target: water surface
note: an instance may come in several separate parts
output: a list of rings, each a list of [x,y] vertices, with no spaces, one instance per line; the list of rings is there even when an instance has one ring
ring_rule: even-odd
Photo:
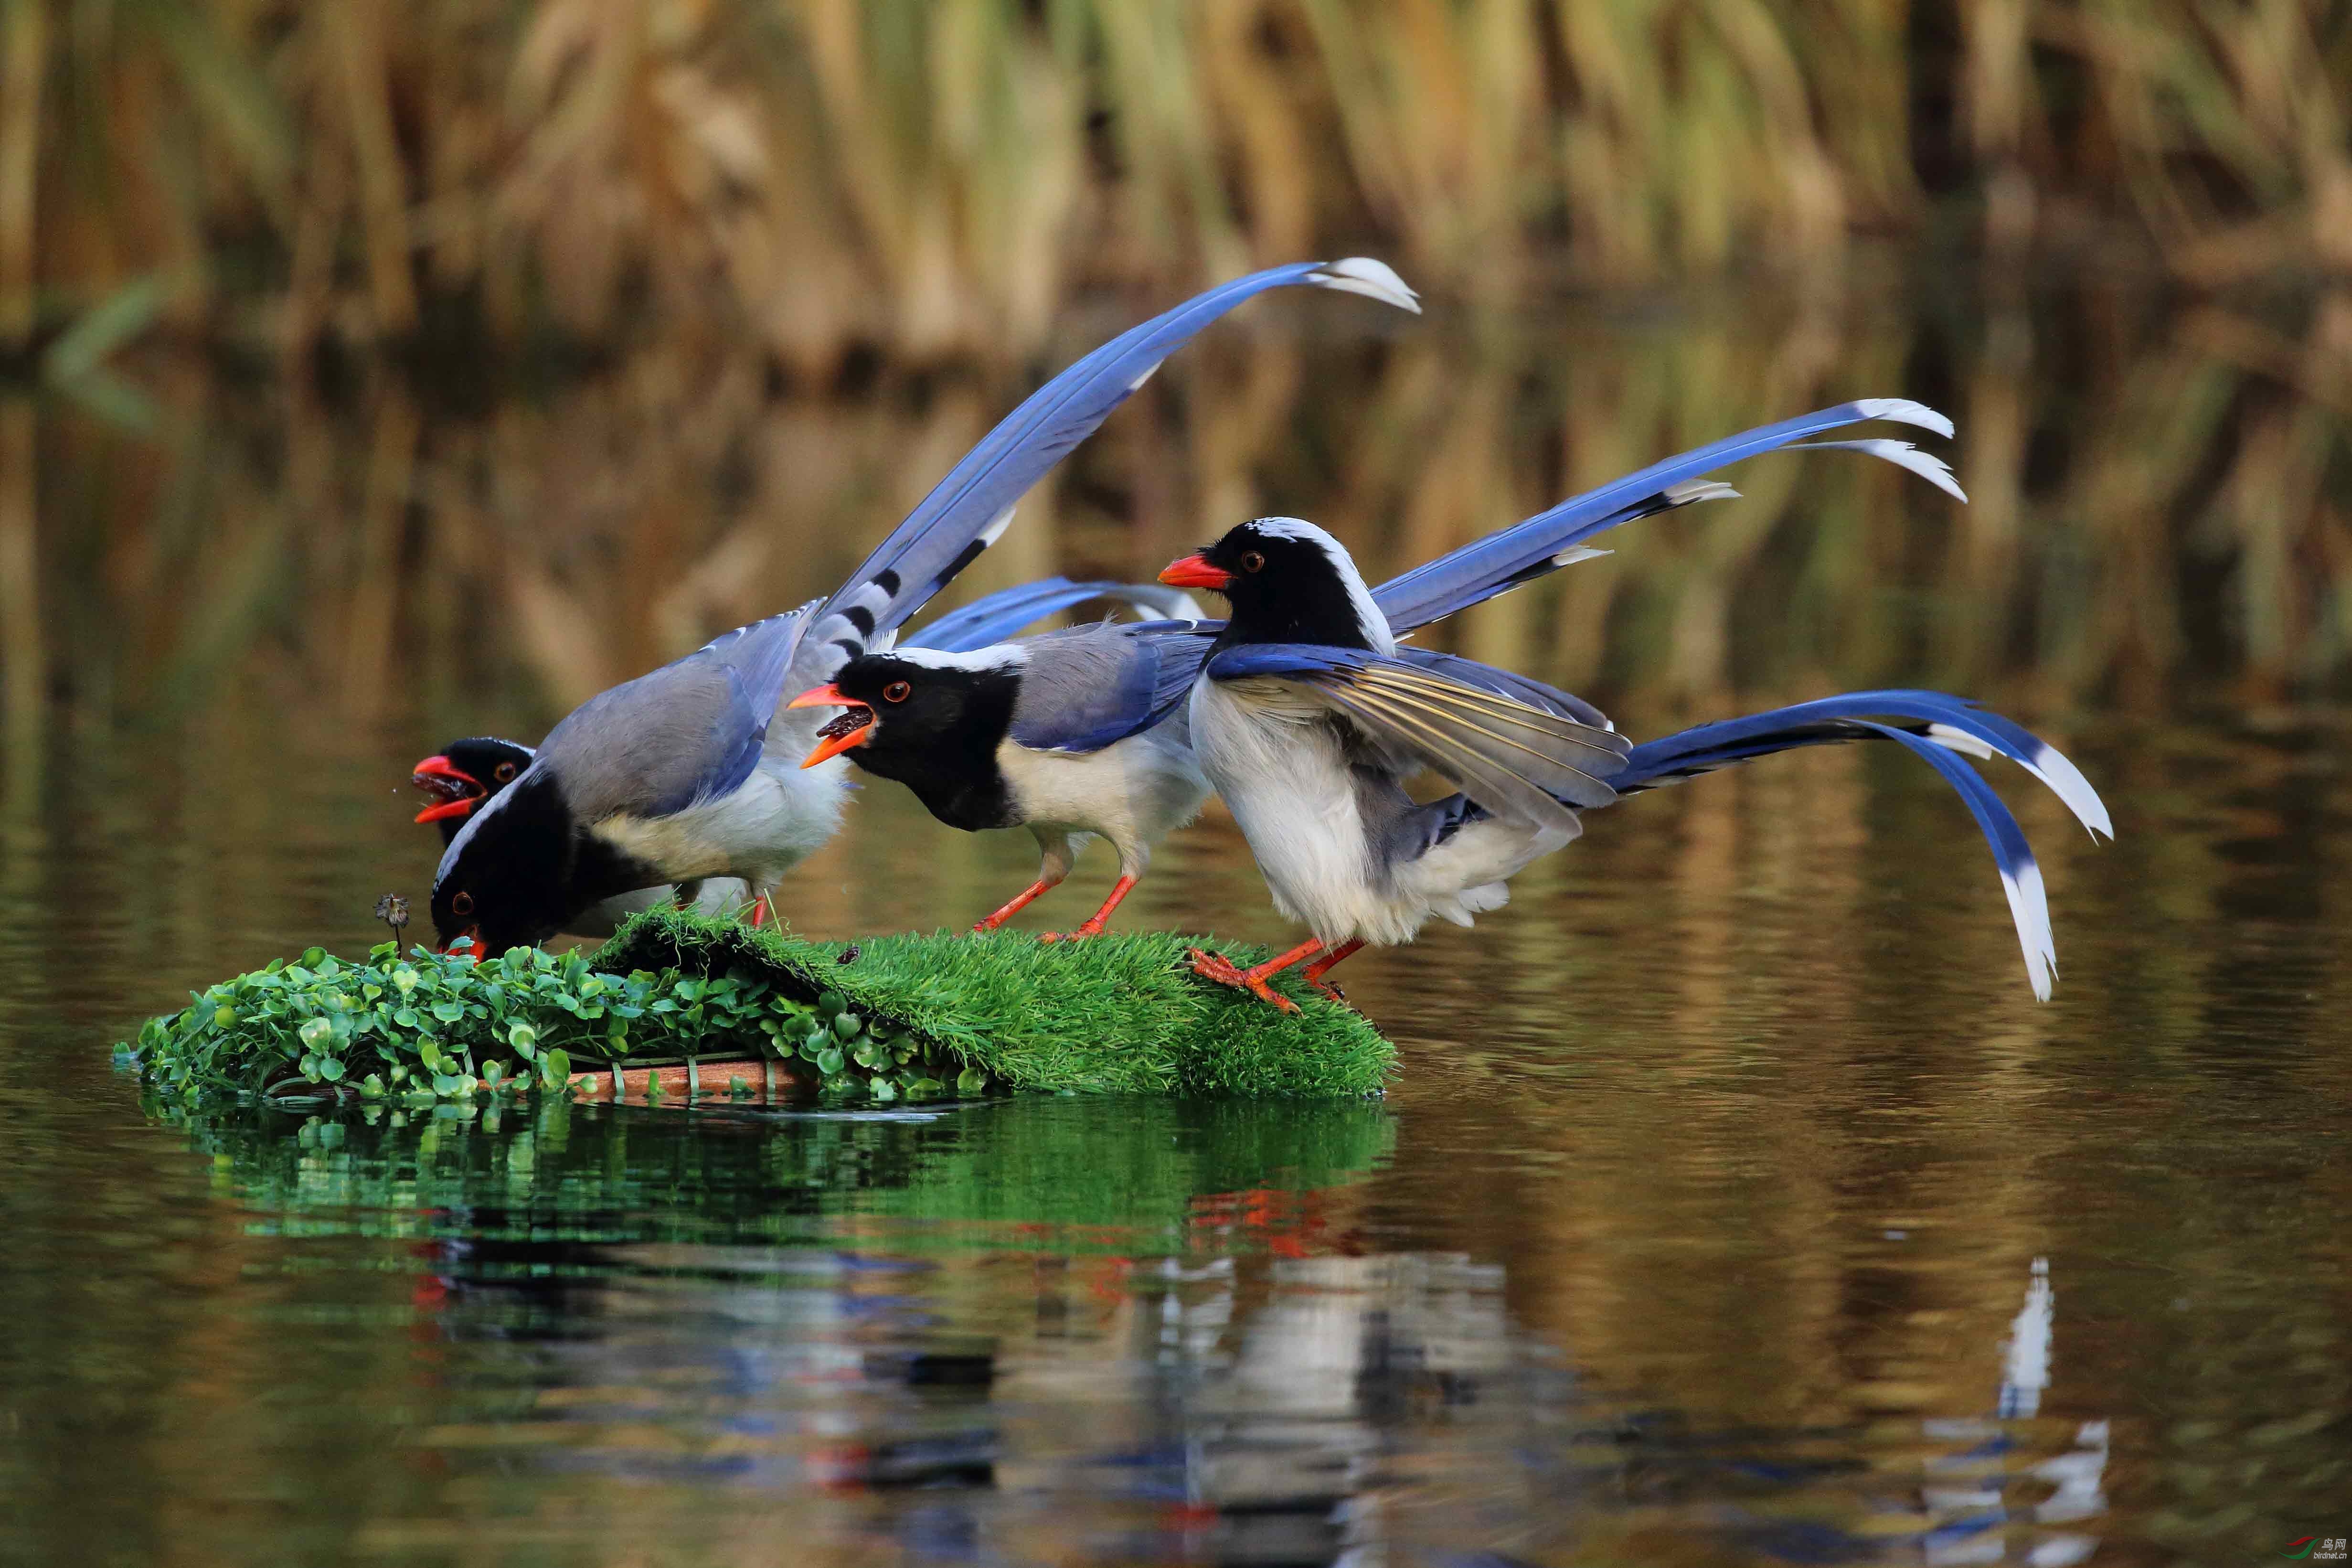
[[[2352,801],[2345,712],[2206,688],[2154,706],[2132,699],[2126,602],[2102,588],[2069,620],[2062,557],[2021,551],[2041,585],[2007,623],[1935,567],[1948,524],[1926,489],[1757,485],[1780,531],[1730,533],[1762,577],[1707,554],[1723,531],[1659,534],[1677,566],[1593,625],[1568,589],[1474,633],[1605,698],[1633,734],[1822,690],[1964,672],[2066,747],[2111,802],[2120,841],[2097,847],[2028,779],[1993,774],[2045,858],[2063,973],[2053,1003],[2032,1002],[1989,857],[1949,791],[1893,748],[1790,756],[1593,815],[1583,840],[1521,878],[1508,910],[1346,970],[1350,996],[1400,1043],[1402,1072],[1385,1102],[1277,1107],[1045,1100],[855,1119],[558,1106],[476,1123],[151,1114],[107,1047],[189,990],[313,942],[360,949],[379,891],[422,892],[432,857],[402,785],[411,760],[457,732],[542,729],[582,673],[696,635],[759,574],[709,568],[779,492],[711,483],[677,502],[698,582],[598,637],[599,600],[550,590],[608,557],[593,506],[551,507],[530,528],[482,500],[501,485],[540,499],[585,483],[549,458],[578,402],[499,412],[453,490],[453,431],[397,401],[307,415],[227,388],[163,458],[42,413],[52,678],[35,722],[12,728],[0,862],[0,1556],[41,1562],[1594,1563],[2251,1563],[2352,1528]],[[970,920],[1032,874],[1023,841],[949,834],[880,784],[795,882],[794,922],[820,937]],[[1787,336],[1668,322],[1640,337],[1627,379],[1703,387],[1696,405],[1572,460],[1615,469],[1688,440],[1856,392],[1970,385],[1977,362],[1904,363],[1904,325],[1860,325],[1791,386],[1699,374],[1709,363],[1786,368]],[[1281,933],[1230,824],[1213,818],[1171,844],[1123,919],[1271,939]],[[1263,485],[1318,517],[1370,509],[1391,458],[1347,468],[1313,450]],[[1804,529],[1814,502],[1923,566],[1846,594]],[[1078,495],[1036,525],[1064,564],[1122,564]],[[1463,394],[1520,446],[1514,348]],[[1398,563],[1495,497],[1367,536],[1367,553]],[[1108,876],[1092,862],[1026,925],[1066,926]],[[819,500],[870,521],[896,503],[851,485]],[[1139,529],[1138,558],[1204,531],[1167,518]],[[2062,512],[2080,470],[2033,481]]]

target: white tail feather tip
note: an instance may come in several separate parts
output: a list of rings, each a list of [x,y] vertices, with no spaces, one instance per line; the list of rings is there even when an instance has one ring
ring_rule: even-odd
[[[1912,400],[1895,398],[1866,398],[1856,400],[1855,405],[1866,418],[1885,419],[1909,424],[1931,430],[1948,439],[1956,433],[1953,422],[1946,416],[1924,405]]]
[[[1377,259],[1364,257],[1352,257],[1324,264],[1318,271],[1308,274],[1306,280],[1335,290],[1360,294],[1418,315],[1421,310],[1417,295],[1389,265]]]
[[[1859,451],[1878,458],[1917,474],[1965,504],[1968,498],[1951,476],[1950,467],[1937,457],[1916,448],[1912,443],[1887,438],[1858,438],[1847,440],[1794,443],[1790,448],[1837,449]]]
[[[2038,866],[2028,860],[2013,874],[2003,868],[2000,875],[2022,950],[2031,984],[2038,1001],[2047,1001],[2051,996],[2056,972],[2054,944],[2042,880]]]
[[[1571,547],[1555,555],[1550,563],[1556,567],[1565,566],[1584,561],[1612,555],[1613,551],[1579,545]]]
[[[2095,839],[2102,835],[2111,841],[2116,837],[2111,817],[2097,792],[2070,760],[2046,743],[2027,766],[2067,805]]]
[[[1706,501],[1740,499],[1741,493],[1727,483],[1716,480],[1691,480],[1668,486],[1661,492],[1673,505],[1679,506]]]

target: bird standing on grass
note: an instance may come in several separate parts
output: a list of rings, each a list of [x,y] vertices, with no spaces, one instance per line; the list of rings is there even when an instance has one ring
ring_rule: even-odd
[[[1507,902],[1509,877],[1579,836],[1579,811],[1609,805],[1623,795],[1794,747],[1863,739],[1891,739],[1922,755],[1959,792],[1991,844],[2037,997],[2048,997],[2055,956],[2040,873],[2014,816],[1958,753],[2007,756],[2042,779],[2095,834],[2113,835],[2105,807],[2072,763],[2018,726],[1943,693],[1901,690],[1860,692],[1700,727],[1638,746],[1546,695],[1549,689],[1465,660],[1444,671],[1412,662],[1397,647],[1395,627],[1336,538],[1300,519],[1267,518],[1244,524],[1161,574],[1168,584],[1223,594],[1233,609],[1189,695],[1192,744],[1202,770],[1233,812],[1282,914],[1308,927],[1308,941],[1246,970],[1213,952],[1192,950],[1195,973],[1296,1011],[1267,982],[1278,972],[1304,963],[1303,978],[1329,994],[1328,971],[1361,947],[1410,942],[1433,915],[1464,925]],[[1459,793],[1418,805],[1403,785],[1423,770],[1449,780]],[[1433,572],[1430,586],[1474,574]]]
[[[1172,603],[1190,605],[1181,594],[1159,585],[1073,581],[1056,577],[996,592],[940,617],[909,637],[904,647],[954,651],[989,646],[1028,625],[1089,601],[1101,600],[1165,614]],[[455,740],[414,765],[410,783],[430,798],[414,820],[437,826],[445,850],[470,815],[520,776],[536,756],[533,748],[501,737],[472,737]],[[763,918],[746,882],[717,876],[686,883],[635,889],[602,900],[566,923],[568,935],[610,937],[629,916],[666,903],[715,918],[750,908],[754,925]]]
[[[1277,286],[1325,287],[1409,306],[1411,295],[1383,263],[1354,258],[1271,268],[1216,288],[1112,340],[1056,376],[997,425],[831,596],[725,633],[688,657],[592,698],[558,724],[511,784],[469,813],[442,858],[431,902],[442,944],[467,938],[481,954],[545,940],[605,898],[640,889],[723,877],[741,878],[765,901],[784,874],[834,834],[847,787],[842,765],[805,771],[795,764],[818,736],[815,717],[777,714],[782,696],[829,679],[847,659],[892,644],[897,630],[1003,533],[1022,494],[1188,340],[1243,300]]]
[[[830,684],[801,694],[792,706],[845,706],[803,765],[846,754],[862,769],[907,783],[939,820],[963,830],[1026,826],[1039,840],[1039,878],[973,928],[987,932],[1063,879],[1089,837],[1104,837],[1119,858],[1119,875],[1104,903],[1069,938],[1096,936],[1145,870],[1157,842],[1196,815],[1210,788],[1193,755],[1186,699],[1223,623],[1197,620],[1190,610],[1181,621],[1084,626],[947,657],[902,649],[850,659]],[[1570,500],[1401,576],[1370,594],[1388,627],[1399,635],[1595,553],[1580,542],[1630,521],[1737,492],[1698,477],[1743,458],[1790,446],[1855,448],[1902,465],[1958,495],[1942,463],[1904,442],[1881,438],[1804,443],[1801,438],[1873,418],[1900,421],[1950,434],[1948,420],[1916,404],[1878,398],[1846,404],[1713,442]],[[1441,653],[1404,648],[1397,656],[1418,668],[1511,693],[1588,725],[1606,726],[1598,710],[1550,688]]]
[[[534,760],[534,748],[499,737],[469,737],[450,742],[437,753],[420,760],[412,770],[411,784],[431,798],[413,820],[437,826],[445,851],[471,815],[514,781]],[[748,906],[752,897],[745,882],[732,878],[711,878],[686,883],[641,889],[617,894],[591,905],[564,924],[567,934],[586,937],[610,937],[629,916],[665,903],[716,917]]]

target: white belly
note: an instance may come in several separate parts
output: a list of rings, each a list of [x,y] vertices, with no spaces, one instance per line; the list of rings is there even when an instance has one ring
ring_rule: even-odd
[[[1505,880],[1534,858],[1566,845],[1574,832],[1491,819],[1472,824],[1424,855],[1395,865],[1380,865],[1328,710],[1273,682],[1219,683],[1202,679],[1190,699],[1193,749],[1202,769],[1233,812],[1264,873],[1278,912],[1306,924],[1327,946],[1355,938],[1383,945],[1410,942],[1433,915],[1466,926],[1476,914],[1507,902]]]
[[[1358,937],[1381,944],[1409,941],[1425,915],[1401,909],[1375,885],[1375,868],[1345,761],[1327,721],[1328,710],[1291,695],[1271,682],[1237,683],[1239,690],[1203,679],[1193,686],[1190,708],[1192,750],[1204,773],[1232,811],[1263,872],[1278,912],[1305,925],[1328,946]]]
[[[598,825],[596,831],[621,850],[656,867],[677,882],[703,878],[738,877],[761,892],[774,887],[793,866],[832,837],[837,829],[846,793],[846,763],[837,758],[807,771],[772,754],[763,756],[746,783],[731,794],[662,817],[616,816]]]
[[[1158,841],[1196,816],[1211,788],[1187,745],[1163,725],[1087,754],[1028,750],[1008,741],[999,746],[997,759],[1024,824],[1034,829],[1099,835],[1119,853],[1122,875],[1140,877]]]

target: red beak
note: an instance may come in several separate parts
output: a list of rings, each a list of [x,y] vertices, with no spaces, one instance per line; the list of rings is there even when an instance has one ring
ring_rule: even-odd
[[[803,769],[811,768],[867,742],[875,721],[869,708],[841,692],[837,686],[830,683],[809,690],[792,700],[788,707],[841,706],[847,710],[819,731],[820,741],[801,764]]]
[[[1158,574],[1158,579],[1161,584],[1185,588],[1195,588],[1221,592],[1229,587],[1233,580],[1232,574],[1213,566],[1199,552],[1174,561]]]
[[[471,944],[466,955],[479,960],[483,955],[478,925],[470,925],[451,939],[450,942],[436,949],[439,953],[449,954],[455,952],[455,942],[460,940],[470,940]]]
[[[427,823],[468,814],[488,793],[480,782],[455,766],[446,755],[437,754],[422,759],[412,770],[412,784],[441,798],[419,812],[414,820],[418,823]]]

